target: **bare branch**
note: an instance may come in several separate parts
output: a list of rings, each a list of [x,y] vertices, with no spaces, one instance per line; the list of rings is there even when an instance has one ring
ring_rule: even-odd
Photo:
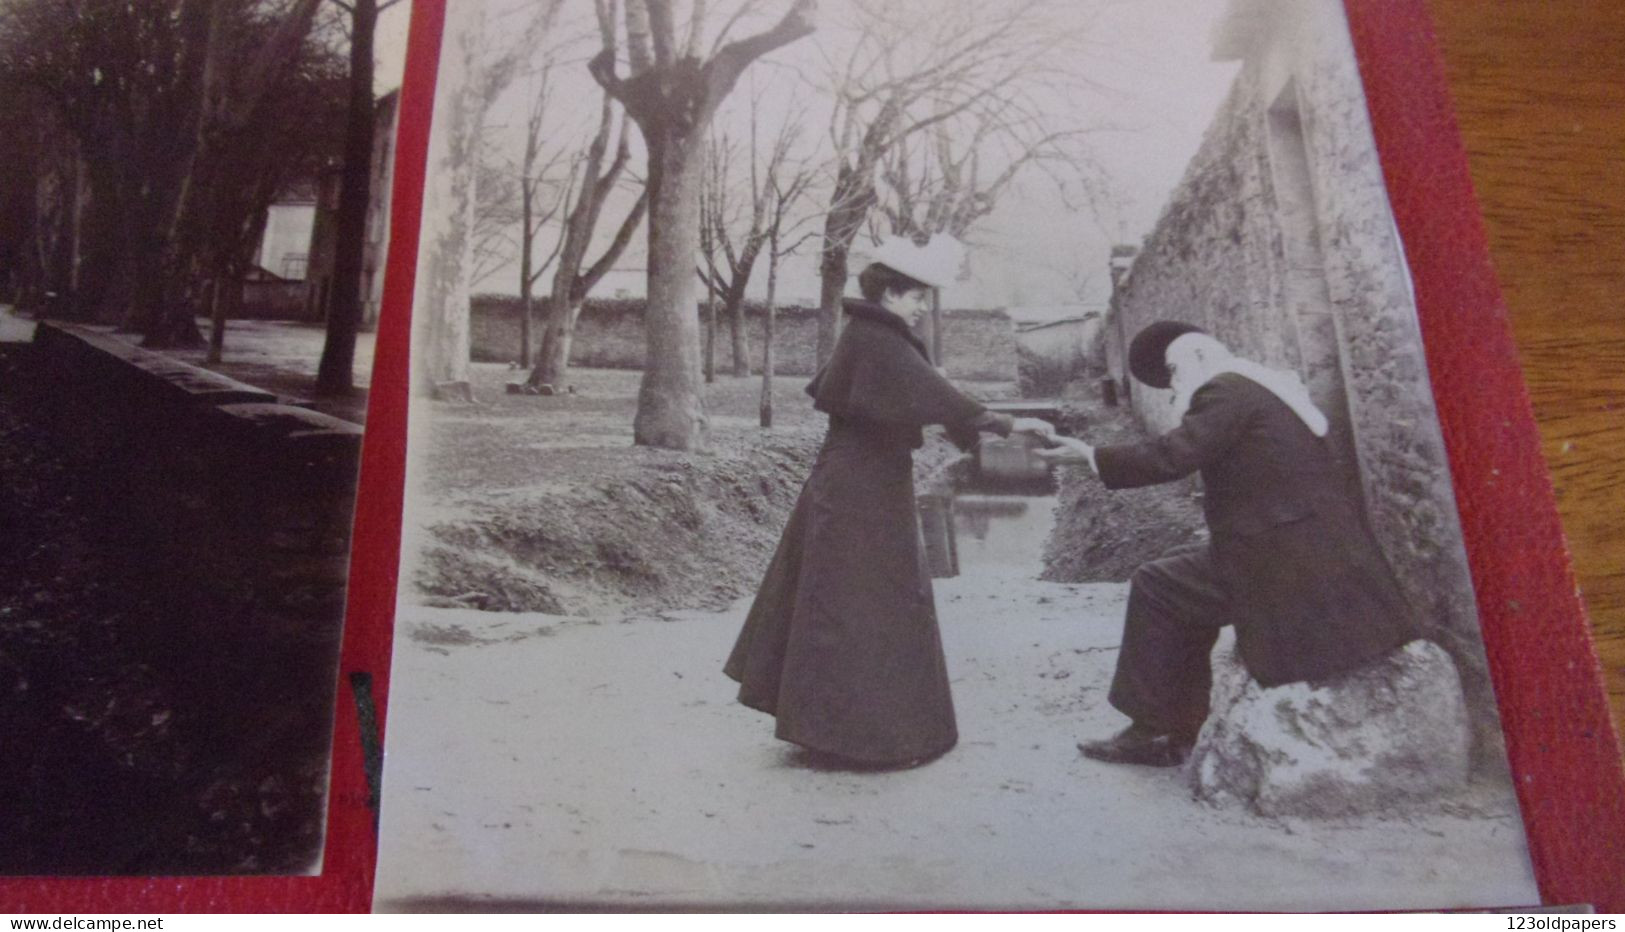
[[[619,259],[644,216],[647,210],[649,193],[646,186],[640,193],[638,199],[621,224],[611,243],[597,261],[584,273],[580,276],[580,293],[584,295],[608,272]]]
[[[647,72],[655,65],[651,44],[649,12],[644,0],[626,0],[625,15],[630,72],[634,76]]]
[[[688,35],[685,45],[685,57],[698,60],[701,52],[700,47],[703,41],[703,32],[707,9],[706,0],[693,0],[692,4]]]
[[[670,0],[632,0],[632,2],[641,2],[646,9],[649,26],[649,35],[654,54],[654,67],[664,70],[670,67],[675,60],[675,25]]]
[[[743,0],[730,16],[724,23],[714,40],[709,52],[713,56],[721,47],[734,26],[745,16],[755,9],[758,4],[758,0]]]
[[[747,66],[761,56],[814,32],[816,24],[817,0],[795,0],[794,4],[774,26],[760,33],[725,45],[704,65],[707,90],[706,105],[709,112],[725,98]]]

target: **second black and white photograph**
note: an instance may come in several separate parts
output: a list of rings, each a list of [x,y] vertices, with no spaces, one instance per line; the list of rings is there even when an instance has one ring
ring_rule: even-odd
[[[409,5],[396,0],[0,0],[0,877],[314,875],[323,871],[338,675],[364,430],[377,348]],[[20,879],[7,892],[29,900]]]
[[[939,0],[492,0],[446,6],[417,246],[407,478],[374,907],[381,912],[589,910],[1483,910],[1540,903],[1506,753],[1401,237],[1393,219],[1343,7],[1335,0]]]

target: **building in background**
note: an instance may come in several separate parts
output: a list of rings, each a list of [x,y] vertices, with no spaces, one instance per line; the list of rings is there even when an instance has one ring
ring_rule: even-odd
[[[303,179],[291,186],[269,209],[258,258],[258,266],[244,282],[242,317],[325,321],[332,290],[337,211],[342,167],[330,166],[318,179]],[[398,91],[391,91],[377,101],[362,281],[364,329],[377,325],[389,239],[389,224],[399,97]],[[299,300],[290,302],[288,294],[296,292]]]
[[[1024,352],[1058,366],[1081,366],[1087,362],[1098,343],[1106,310],[1105,306],[1089,304],[1019,306],[1007,308],[1006,312],[1014,324],[1018,347]]]

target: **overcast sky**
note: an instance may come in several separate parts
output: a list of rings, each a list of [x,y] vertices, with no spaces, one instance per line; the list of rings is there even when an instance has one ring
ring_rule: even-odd
[[[971,233],[970,277],[944,294],[950,306],[1022,306],[1103,302],[1109,291],[1107,256],[1113,243],[1137,243],[1148,233],[1229,87],[1239,65],[1210,61],[1210,36],[1226,0],[1099,0],[1067,7],[1088,26],[1088,45],[1068,63],[1088,84],[1054,89],[1051,115],[1058,125],[1106,127],[1088,135],[1088,147],[1111,205],[1094,211],[1069,202],[1041,174],[1029,173]],[[819,33],[782,49],[752,68],[718,115],[718,126],[743,137],[752,85],[761,90],[769,112],[794,93],[806,105],[808,150],[827,148],[829,103],[812,85],[852,38],[839,27],[849,14],[848,0],[821,0]],[[589,40],[571,50],[574,58],[556,72],[557,100],[548,120],[550,145],[578,144],[590,130],[600,93],[582,63],[593,47]],[[530,84],[517,79],[487,117],[494,145],[516,153]],[[781,271],[779,300],[789,302],[817,296],[816,243],[811,243]],[[536,0],[484,0],[494,50],[520,33]],[[398,69],[407,26],[404,5],[385,14],[379,35],[380,85]],[[642,232],[615,272],[600,285],[598,294],[641,293]],[[734,35],[761,28],[783,12],[790,0],[762,0],[760,20],[741,22]],[[481,291],[516,293],[516,270],[508,266],[476,286]],[[569,0],[570,29],[591,34],[591,7],[586,0]],[[751,293],[759,295],[765,287],[765,267],[753,279]],[[603,225],[606,238],[615,221],[613,204]],[[990,17],[1006,0],[984,0]],[[641,175],[643,158],[640,139],[634,160]],[[715,4],[717,19],[731,4]],[[930,0],[889,0],[895,4]],[[763,118],[769,126],[778,112]]]
[[[375,89],[381,94],[400,86],[405,56],[411,4],[410,0],[402,0],[380,14],[375,34]]]

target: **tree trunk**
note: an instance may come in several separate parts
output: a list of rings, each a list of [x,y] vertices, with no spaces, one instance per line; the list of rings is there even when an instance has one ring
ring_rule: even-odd
[[[708,384],[715,382],[715,346],[717,330],[716,320],[715,289],[708,286],[707,293],[704,340],[704,381]]]
[[[90,192],[89,174],[84,157],[76,153],[71,215],[71,253],[69,261],[69,288],[79,312],[75,316],[82,316],[83,307],[78,304],[82,299],[84,292],[82,281],[85,239],[84,227]]]
[[[226,320],[225,284],[220,276],[210,282],[211,332],[206,361],[211,364],[219,363],[222,359]]]
[[[155,233],[166,226],[155,222],[145,225],[140,237],[149,241],[135,246],[137,273],[131,288],[131,328],[142,334],[141,346],[151,348],[166,348],[197,345],[203,341],[190,308],[176,283],[180,276],[170,265],[166,247]]]
[[[814,370],[821,369],[831,356],[839,333],[842,303],[848,277],[847,246],[828,240],[827,233],[820,265],[820,300]]]
[[[815,369],[820,368],[829,358],[840,330],[842,305],[849,272],[848,265],[850,247],[865,219],[875,197],[873,187],[865,187],[861,170],[844,167],[839,171],[831,203],[832,207],[826,216],[820,263],[820,308],[818,318],[818,336]]]
[[[523,287],[520,305],[520,343],[517,363],[520,367],[528,369],[532,363],[531,349],[532,345],[531,327],[534,310],[534,303],[528,281]]]
[[[769,259],[766,299],[764,310],[764,327],[761,400],[759,407],[759,421],[762,428],[771,428],[773,419],[773,392],[774,364],[776,280],[778,263],[777,235],[772,240]]]
[[[734,302],[727,315],[731,334],[732,362],[732,373],[734,377],[749,377],[748,342],[748,334],[745,328],[744,302],[742,298]]]
[[[736,377],[746,377],[750,374],[749,363],[748,332],[745,328],[745,294],[755,263],[759,258],[764,240],[763,235],[753,228],[742,249],[734,266],[732,278],[724,295],[724,315],[729,325],[732,354],[732,374]]]
[[[698,246],[702,132],[684,139],[658,136],[649,141],[651,163],[650,186],[648,304],[645,315],[646,357],[634,426],[634,440],[637,444],[680,450],[696,450],[705,444],[707,424],[702,395],[699,330],[693,268]]]
[[[534,388],[549,385],[561,390],[568,376],[570,355],[573,347],[573,333],[583,302],[571,299],[568,293],[561,295],[556,291],[550,300],[547,324],[544,330],[541,348],[537,355],[535,365],[527,384]]]
[[[423,198],[423,216],[427,219],[414,299],[415,351],[416,392],[434,397],[472,398],[469,383],[470,337],[469,331],[471,251],[475,201],[475,158],[480,128],[479,65],[484,5],[448,4],[432,122],[446,130],[431,136]]]
[[[330,398],[354,392],[353,365],[356,342],[363,311],[363,282],[375,115],[373,42],[377,17],[377,0],[353,0],[349,76],[349,91],[341,185],[335,225],[333,280],[324,346],[318,369],[316,395]]]
[[[534,278],[532,271],[535,231],[532,219],[534,200],[533,187],[529,176],[531,169],[531,158],[528,153],[525,168],[526,176],[521,182],[522,203],[521,218],[520,269],[520,342],[517,365],[528,369],[531,365],[531,323],[533,311],[532,291]]]

